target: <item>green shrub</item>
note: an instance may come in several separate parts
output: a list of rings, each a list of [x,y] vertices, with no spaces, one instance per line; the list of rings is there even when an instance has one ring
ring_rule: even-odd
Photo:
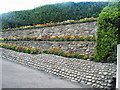
[[[34,49],[36,50],[32,50],[31,49],[30,54],[38,54],[38,50]]]
[[[76,38],[75,37],[71,37],[70,40],[71,41],[75,41]]]
[[[50,54],[51,52],[51,50],[49,50],[45,49],[44,51],[43,49],[43,53]]]
[[[119,26],[120,22],[120,9],[117,7],[120,7],[120,2],[118,3],[113,3],[108,5],[110,6],[105,7],[101,13],[99,15],[98,24],[97,39],[96,46],[95,59],[96,61],[107,62],[116,62],[117,60],[117,44],[120,43],[120,38],[119,40],[120,34],[120,30],[118,29],[120,25]]]
[[[71,53],[69,57],[72,58],[77,58],[78,54],[79,53],[72,53],[72,55]]]
[[[94,56],[89,56],[89,58],[92,62],[94,60]]]
[[[58,55],[61,56],[64,52],[65,51],[58,51]]]
[[[62,37],[58,39],[60,40],[58,41],[64,41],[64,38]]]

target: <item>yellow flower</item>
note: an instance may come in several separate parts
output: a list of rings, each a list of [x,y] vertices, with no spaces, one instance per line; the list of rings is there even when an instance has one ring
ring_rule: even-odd
[[[56,38],[56,36],[51,36],[51,38]]]
[[[71,54],[67,54],[68,58],[70,55]]]
[[[39,24],[37,25],[34,26],[36,27],[40,27],[44,25]]]
[[[27,28],[32,27],[34,26],[24,26],[24,28]]]
[[[66,54],[69,52],[65,51],[63,52]]]
[[[5,43],[4,43],[0,43],[0,45],[9,45]]]
[[[8,39],[12,39],[14,37],[11,36],[9,37],[8,38]]]
[[[94,17],[89,18],[92,19],[94,19]]]
[[[78,56],[83,56],[85,54],[78,54]]]
[[[86,56],[82,58],[87,59],[90,58],[88,57],[90,56]]]
[[[41,39],[43,38],[39,36],[37,39]]]
[[[49,25],[51,23],[46,23],[46,25]]]
[[[0,37],[0,40],[4,40],[4,38]]]
[[[62,35],[61,35],[57,37],[59,37],[60,38],[64,36]]]
[[[3,29],[6,30],[10,30],[12,28],[7,28],[9,29]]]
[[[85,19],[81,19],[79,20],[80,22],[85,21]]]
[[[74,22],[76,20],[71,20],[69,21]]]
[[[84,38],[84,36],[79,36],[79,38]]]
[[[75,36],[70,36],[71,38],[75,38]]]

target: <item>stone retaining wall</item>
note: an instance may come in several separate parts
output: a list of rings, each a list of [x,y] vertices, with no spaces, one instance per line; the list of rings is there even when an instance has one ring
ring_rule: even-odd
[[[26,65],[30,67],[36,68],[36,69],[44,71],[61,77],[67,79],[77,82],[97,88],[111,88],[112,86],[113,78],[117,77],[116,76],[116,65],[112,63],[101,63],[90,61],[83,60],[74,58],[67,58],[59,56],[48,54],[36,54],[38,55],[32,54],[32,55],[30,54],[18,52],[10,50],[5,49],[1,49],[3,53],[2,52],[2,57],[21,64]]]
[[[12,45],[23,46],[29,46],[37,48],[47,49],[52,48],[56,48],[61,49],[67,51],[76,51],[82,54],[88,53],[90,55],[94,54],[95,42],[93,41],[68,41],[64,42],[64,41],[59,42],[51,41],[7,41],[4,43],[8,43]]]
[[[91,35],[95,35],[95,31],[97,27],[97,22],[91,22],[89,23],[82,23],[74,24],[64,25],[58,26],[48,27],[36,29],[21,30],[11,31],[6,31],[2,32],[2,36],[5,37],[16,36],[21,37],[25,37],[29,36],[30,37],[34,36],[49,35],[54,35],[52,36],[59,35],[69,35],[67,34],[74,35],[85,35],[83,36]]]

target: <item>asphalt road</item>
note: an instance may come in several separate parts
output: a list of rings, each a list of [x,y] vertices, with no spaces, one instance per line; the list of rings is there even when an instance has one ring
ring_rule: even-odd
[[[31,68],[29,68],[26,66],[15,63],[5,59],[1,59],[0,57],[0,61],[2,61],[2,88],[82,88],[80,87],[86,88],[90,88],[88,87],[87,87],[81,84],[74,82],[72,82],[68,80],[61,79],[60,77],[56,77],[55,75],[49,74],[45,72],[36,70]]]

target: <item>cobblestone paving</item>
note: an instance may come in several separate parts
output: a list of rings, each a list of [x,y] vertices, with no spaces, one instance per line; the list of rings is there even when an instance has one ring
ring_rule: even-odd
[[[116,74],[116,65],[112,63],[101,63],[90,61],[83,60],[74,58],[67,58],[50,54],[38,54],[36,55],[18,52],[10,50],[2,49],[1,48],[2,52],[2,57],[5,58],[6,58],[15,62],[26,65],[30,67],[32,67],[46,72],[51,73],[55,75],[59,76],[63,78],[68,79],[72,81],[78,82],[83,84],[88,85],[92,87],[101,88],[108,88],[112,87],[112,81],[114,76],[115,78]]]

